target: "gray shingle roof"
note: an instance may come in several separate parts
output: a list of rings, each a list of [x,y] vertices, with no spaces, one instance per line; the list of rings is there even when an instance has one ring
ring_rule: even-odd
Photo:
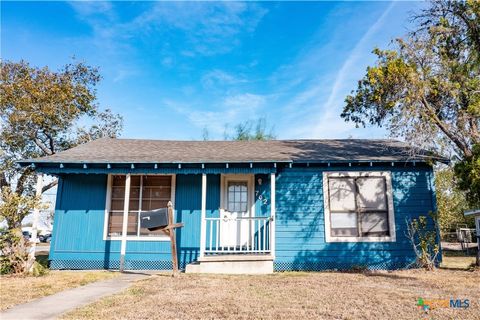
[[[159,140],[117,139],[102,138],[50,156],[20,161],[21,164],[40,163],[202,163],[267,162],[283,162],[366,161],[423,161],[430,159],[441,161],[445,159],[430,156],[426,151],[417,152],[415,157],[408,145],[400,141],[390,140],[347,139],[341,140],[282,140],[260,141],[181,141]]]

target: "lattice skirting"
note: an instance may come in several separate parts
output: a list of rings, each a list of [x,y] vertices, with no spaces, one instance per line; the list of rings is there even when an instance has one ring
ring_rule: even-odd
[[[405,261],[387,261],[375,263],[367,263],[363,265],[348,263],[326,261],[312,262],[290,262],[274,261],[274,271],[280,272],[285,271],[313,271],[336,270],[345,271],[358,269],[377,270],[392,270],[405,269],[415,267],[411,262]]]
[[[104,260],[50,260],[50,269],[57,270],[65,269],[74,270],[87,270],[110,269],[119,269],[120,264],[118,260],[102,261]],[[172,261],[152,261],[130,260],[125,260],[125,270],[167,270],[172,269]]]
[[[404,269],[414,267],[409,261],[387,261],[375,263],[369,263],[362,265],[347,263],[322,261],[316,262],[290,262],[274,261],[274,271],[280,272],[285,271],[313,271],[336,270],[352,270],[357,269],[380,270],[387,270]],[[110,269],[119,269],[119,260],[113,260],[107,261],[99,260],[52,260],[49,267],[54,270],[68,269],[73,270],[87,270]],[[172,262],[166,260],[156,261],[134,260],[127,260],[125,263],[125,270],[172,270]],[[182,261],[179,267],[184,270],[186,263]]]

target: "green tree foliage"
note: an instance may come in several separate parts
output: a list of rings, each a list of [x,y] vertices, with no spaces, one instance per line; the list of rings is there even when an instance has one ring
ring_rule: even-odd
[[[458,186],[463,190],[467,190],[466,198],[469,203],[480,207],[480,144],[475,144],[472,151],[472,155],[464,157],[464,160],[457,163],[454,168],[455,175],[458,182]]]
[[[366,74],[358,83],[358,87],[346,99],[346,104],[341,116],[347,121],[351,121],[362,126],[369,125],[386,126],[394,137],[401,137],[414,146],[412,153],[419,147],[433,150],[441,154],[452,157],[458,166],[458,186],[469,192],[468,200],[474,205],[478,204],[478,198],[473,195],[480,195],[478,163],[478,152],[474,152],[474,147],[480,144],[480,2],[472,0],[468,1],[433,1],[429,7],[413,17],[413,21],[417,21],[417,28],[403,39],[395,39],[393,51],[376,49],[372,52],[378,56],[376,64],[367,68]]]
[[[58,71],[53,71],[46,67],[42,68],[31,67],[26,61],[17,62],[1,61],[0,82],[0,185],[1,192],[0,207],[0,219],[7,221],[8,230],[1,235],[0,256],[0,273],[22,273],[31,272],[41,274],[41,266],[28,256],[29,244],[22,236],[21,223],[25,216],[29,214],[33,208],[43,208],[38,198],[33,195],[34,173],[32,168],[19,168],[15,162],[24,159],[51,155],[79,144],[103,137],[116,137],[122,129],[122,118],[108,109],[101,113],[96,103],[96,92],[95,87],[101,78],[97,69],[81,63],[68,64]],[[56,180],[43,187],[43,192],[56,185]],[[87,128],[80,123],[91,123]]]
[[[2,188],[0,195],[0,220],[5,220],[7,224],[7,231],[0,233],[0,274],[13,273],[19,274],[28,272],[34,260],[29,259],[29,250],[30,246],[29,242],[24,239],[21,228],[21,223],[23,219],[32,209],[37,208],[42,209],[44,206],[40,203],[40,199],[34,196],[17,194],[6,186]],[[33,268],[37,271],[41,269]]]
[[[273,128],[268,129],[267,123],[265,118],[260,118],[255,121],[249,120],[236,124],[232,134],[225,133],[225,140],[270,140],[277,138],[273,132]]]
[[[28,195],[22,195],[14,192],[8,187],[3,187],[0,194],[0,220],[3,220],[7,223],[8,229],[20,229],[22,220],[36,207],[42,206],[39,199],[34,196]]]
[[[440,229],[443,234],[450,232],[456,228],[458,224],[466,224],[473,228],[474,226],[473,219],[469,219],[464,216],[464,212],[467,208],[468,205],[466,201],[465,192],[459,189],[455,183],[455,174],[453,168],[447,167],[436,172],[435,179],[435,183],[437,199],[438,217]]]
[[[72,63],[65,65],[60,71],[52,71],[48,67],[40,68],[34,67],[23,61],[18,62],[0,61],[0,84],[0,126],[0,185],[10,187],[17,195],[31,195],[33,191],[33,173],[31,168],[22,169],[15,165],[15,161],[24,159],[51,155],[79,144],[102,137],[116,137],[122,129],[122,118],[108,109],[100,113],[96,100],[96,86],[101,78],[98,70],[82,63]],[[56,184],[56,181],[44,187],[44,192]],[[81,123],[90,123],[89,127],[82,126]]]

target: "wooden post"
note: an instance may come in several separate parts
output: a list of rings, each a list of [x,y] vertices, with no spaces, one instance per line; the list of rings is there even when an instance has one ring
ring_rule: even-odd
[[[476,262],[476,266],[480,267],[480,216],[477,215],[475,218],[476,231],[477,241],[477,251]]]
[[[175,228],[171,227],[173,228],[167,230],[168,233],[170,238],[171,248],[172,259],[173,275],[174,277],[178,275],[178,260],[176,244]],[[170,200],[168,203],[168,216],[169,226],[174,226],[173,216],[174,214],[173,210],[172,203]]]
[[[36,258],[35,259],[36,247],[36,243],[38,236],[38,222],[40,213],[38,205],[34,208],[33,213],[32,230],[30,242],[31,242],[31,247],[29,252],[28,261],[28,266],[30,273],[33,269],[34,265]],[[43,182],[43,177],[42,173],[37,175],[36,196],[38,198],[40,198],[42,194]]]
[[[127,239],[128,221],[129,201],[130,193],[131,175],[127,173],[126,178],[125,184],[124,207],[123,217],[122,234],[121,242],[120,261],[120,271],[123,272],[125,267],[125,259]]]

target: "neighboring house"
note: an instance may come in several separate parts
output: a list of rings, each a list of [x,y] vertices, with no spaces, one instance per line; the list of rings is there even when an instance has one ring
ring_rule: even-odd
[[[405,143],[389,140],[290,140],[258,141],[177,141],[110,139],[100,139],[51,156],[21,161],[21,165],[34,167],[37,172],[59,176],[59,182],[50,257],[52,269],[86,269],[119,268],[124,209],[128,210],[125,269],[171,269],[169,238],[160,231],[150,232],[139,224],[139,212],[164,207],[170,200],[173,204],[176,222],[184,222],[184,227],[176,230],[180,267],[188,272],[265,273],[274,271],[365,268],[376,269],[394,269],[408,267],[416,259],[406,234],[407,220],[436,211],[432,163],[443,159],[428,156],[426,152],[412,156]],[[123,201],[129,197],[128,205]]]

